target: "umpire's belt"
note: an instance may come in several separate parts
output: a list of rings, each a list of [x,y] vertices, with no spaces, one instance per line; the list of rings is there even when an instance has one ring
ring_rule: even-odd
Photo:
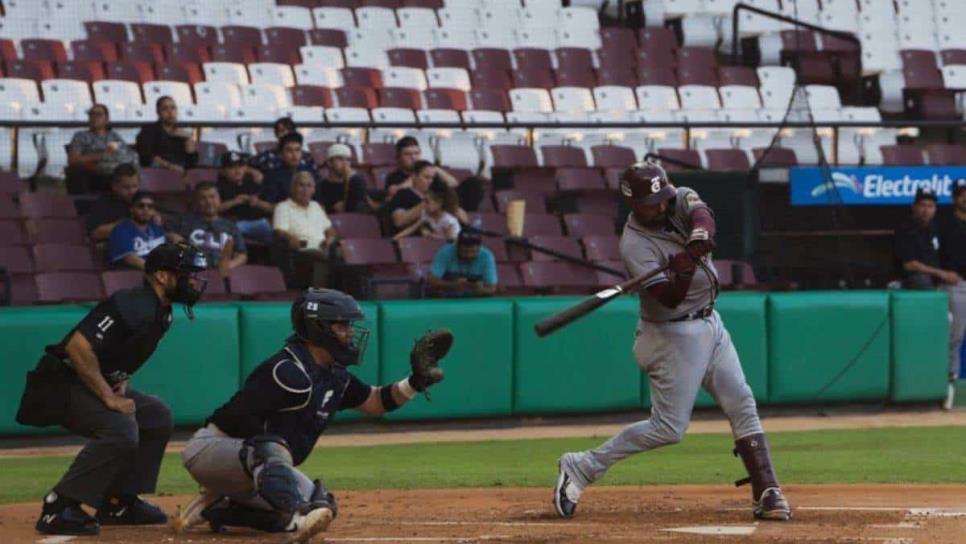
[[[667,320],[667,322],[679,322],[706,318],[712,315],[714,309],[713,305],[702,309],[685,315],[677,318]]]

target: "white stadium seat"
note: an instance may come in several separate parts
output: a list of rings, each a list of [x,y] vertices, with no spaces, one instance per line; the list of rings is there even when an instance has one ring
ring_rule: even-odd
[[[122,113],[132,108],[138,107],[144,104],[142,99],[140,86],[136,83],[130,81],[112,80],[102,80],[92,83],[94,101],[107,106],[116,120],[124,118]]]
[[[75,111],[84,112],[92,105],[92,97],[90,88],[87,82],[74,80],[56,79],[49,79],[41,82],[41,87],[44,99],[44,103],[51,104],[61,104],[71,112]]]
[[[288,64],[272,63],[253,63],[248,65],[252,84],[267,83],[289,87],[295,85],[295,78],[291,68]]]
[[[332,88],[340,87],[343,84],[341,76],[336,68],[319,67],[314,65],[304,64],[295,65],[295,72],[296,82],[300,85],[314,85]]]
[[[35,34],[31,37],[62,40],[66,43],[75,40],[85,39],[87,36],[81,20],[73,20],[53,19],[37,20]]]
[[[341,48],[328,46],[310,45],[300,47],[300,53],[303,63],[319,67],[340,69],[344,67],[345,65]]]
[[[514,112],[549,112],[553,111],[553,106],[550,95],[545,89],[525,88],[516,88],[509,91],[510,98],[512,106]]]
[[[326,118],[331,122],[336,122],[345,123],[354,122],[367,123],[371,121],[369,111],[363,108],[335,107],[337,108],[330,108],[326,110]]]
[[[274,84],[264,83],[246,85],[240,89],[242,97],[243,105],[247,106],[268,105],[275,109],[289,106],[289,101],[288,94],[283,86]]]
[[[273,22],[273,26],[297,28],[307,30],[314,28],[313,19],[313,15],[308,8],[293,6],[277,6],[272,10]]]
[[[345,49],[346,64],[350,67],[369,67],[381,69],[389,68],[390,64],[388,56],[384,49],[380,49],[370,46],[360,45],[362,46],[351,46]]]
[[[387,87],[399,87],[419,90],[421,91],[427,89],[427,82],[425,74],[421,69],[406,67],[390,67],[383,70],[383,84]]]
[[[447,27],[448,28],[433,29],[432,32],[434,42],[438,48],[470,49],[477,47],[476,34],[472,29],[458,29]]]
[[[141,15],[138,4],[132,1],[119,2],[108,0],[99,0],[94,3],[95,9],[95,19],[99,21],[108,21],[115,22],[136,23],[141,22]]]
[[[445,67],[441,68],[430,68],[426,73],[429,88],[449,88],[462,90],[465,92],[469,92],[471,88],[471,84],[469,76],[465,69],[461,68],[456,68]]]
[[[767,108],[781,109],[783,110],[787,108],[795,85],[796,77],[793,69],[785,67],[758,67],[757,74],[760,84],[759,89],[763,104]]]
[[[552,27],[538,27],[534,28],[522,28],[518,29],[513,32],[516,47],[551,49],[555,49],[559,47],[557,30]]]
[[[426,50],[436,47],[436,41],[433,33],[431,29],[413,29],[393,28],[389,30],[392,44],[396,47],[403,48],[426,49]]]
[[[145,100],[145,104],[152,105],[162,96],[171,96],[179,106],[183,106],[193,104],[192,92],[189,84],[178,81],[163,81],[162,80],[143,83],[142,88]]]
[[[296,123],[317,122],[323,122],[325,119],[324,112],[324,108],[320,106],[297,106],[291,105],[283,108],[279,108],[279,116],[287,116],[292,118]]]
[[[635,93],[639,109],[647,111],[675,111],[680,109],[681,105],[675,87],[655,85],[646,85],[635,88]]]
[[[196,100],[196,104],[201,105],[222,105],[232,108],[241,106],[242,102],[241,93],[238,85],[217,81],[212,81],[208,82],[199,82],[194,84],[194,88]]]
[[[586,27],[572,28],[563,27],[555,30],[556,36],[556,42],[559,47],[574,47],[595,50],[600,48],[602,44],[599,32],[595,29]]]
[[[758,93],[758,89],[754,87],[739,85],[725,85],[718,88],[719,90],[723,108],[730,110],[747,110],[745,109],[757,110],[762,107],[761,99]]]
[[[497,26],[495,27],[485,27],[476,29],[472,32],[476,39],[476,43],[481,47],[507,48],[508,44],[516,43],[516,39],[514,29],[508,26]]]
[[[432,9],[413,7],[404,7],[396,10],[400,28],[415,30],[429,31],[439,26],[436,14]]]
[[[244,65],[236,63],[222,62],[211,62],[202,64],[205,76],[205,80],[210,82],[215,81],[230,83],[241,85],[249,83],[248,74]]]
[[[198,103],[200,104],[188,105],[179,109],[179,118],[188,122],[217,122],[227,120],[228,108],[224,104],[216,103]]]
[[[247,122],[271,122],[278,118],[278,108],[272,104],[262,102],[248,103],[241,107],[230,108],[228,117],[229,121],[242,123]],[[242,132],[251,133],[247,130]]]
[[[387,31],[392,28],[397,28],[397,23],[395,13],[393,9],[381,7],[360,7],[355,10],[358,28],[376,31]]]
[[[316,28],[336,29],[347,30],[356,26],[352,10],[347,8],[331,7],[320,7],[312,9],[312,13]]]
[[[593,89],[593,93],[598,111],[632,111],[637,109],[638,107],[633,88],[618,86],[600,86]]]
[[[556,87],[551,90],[551,96],[553,100],[554,110],[558,112],[588,112],[596,110],[593,95],[589,89],[578,87]]]

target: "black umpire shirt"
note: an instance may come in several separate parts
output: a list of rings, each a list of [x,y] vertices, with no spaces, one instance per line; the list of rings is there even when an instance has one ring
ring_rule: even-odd
[[[904,278],[910,274],[904,268],[904,264],[911,261],[917,261],[934,268],[940,268],[939,240],[935,225],[933,221],[924,226],[909,218],[897,228],[895,234],[894,249],[896,265],[899,273]]]
[[[291,338],[283,350],[266,360],[249,375],[241,389],[225,404],[216,410],[208,420],[228,435],[237,438],[249,438],[262,434],[272,434],[284,438],[289,446],[295,466],[301,464],[308,456],[337,411],[357,407],[365,402],[372,389],[339,364],[323,367],[316,364],[302,341]]]
[[[66,346],[75,331],[83,335],[91,345],[97,357],[102,374],[109,384],[113,385],[125,380],[143,365],[153,353],[164,334],[168,331],[172,321],[171,306],[164,307],[153,290],[147,286],[120,290],[91,310],[58,344],[47,346],[46,353],[67,361]]]
[[[940,259],[943,269],[955,271],[962,277],[966,277],[966,221],[959,220],[952,212],[939,223]]]

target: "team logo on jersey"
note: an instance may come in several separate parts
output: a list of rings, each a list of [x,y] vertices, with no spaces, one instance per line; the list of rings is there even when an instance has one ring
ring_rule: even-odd
[[[651,181],[651,192],[656,193],[660,191],[661,187],[661,176],[654,176]]]
[[[627,183],[623,182],[620,185],[620,189],[622,194],[627,197],[631,197],[633,196],[633,192],[631,188]]]

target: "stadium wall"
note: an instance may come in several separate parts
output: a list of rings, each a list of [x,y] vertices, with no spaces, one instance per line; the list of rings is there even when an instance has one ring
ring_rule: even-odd
[[[363,303],[371,335],[362,365],[352,370],[369,383],[383,383],[406,375],[412,340],[427,329],[448,325],[458,338],[446,364],[447,380],[432,391],[431,403],[421,396],[389,418],[399,420],[597,412],[640,409],[649,406],[647,380],[638,370],[630,351],[636,322],[637,300],[623,297],[560,332],[539,340],[532,331],[536,321],[575,302],[574,297],[532,297],[511,299],[389,301]],[[940,400],[945,393],[948,337],[947,301],[944,292],[839,291],[779,293],[732,292],[719,297],[718,308],[730,332],[755,396],[761,404],[804,404],[873,401],[907,402]],[[135,387],[161,396],[171,405],[178,425],[196,425],[232,394],[254,366],[277,350],[290,330],[288,303],[250,303],[201,304],[192,323],[180,314],[151,361],[134,378]],[[56,342],[85,314],[89,305],[0,308],[0,342],[5,356],[0,371],[0,434],[25,434],[39,431],[17,425],[14,418],[27,370],[35,365],[44,345]],[[710,406],[714,401],[702,391],[698,406]],[[339,420],[356,419],[356,415],[342,414]]]

